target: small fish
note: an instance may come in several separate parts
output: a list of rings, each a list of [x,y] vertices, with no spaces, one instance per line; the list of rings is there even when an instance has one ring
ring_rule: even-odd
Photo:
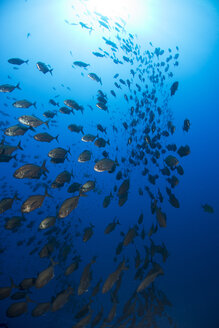
[[[22,65],[23,63],[27,63],[26,64],[30,61],[28,60],[26,60],[26,61],[19,58],[11,58],[7,60],[9,61],[8,62],[11,64],[16,65]]]
[[[50,72],[51,76],[52,74],[53,69],[50,69],[45,63],[41,62],[37,62],[36,67],[37,65],[38,70],[42,72],[43,74],[47,74],[45,73]]]
[[[99,77],[94,73],[89,73],[88,76],[89,77],[93,80],[97,82],[101,82],[100,83],[102,86],[102,82],[100,77]]]
[[[8,84],[6,84],[0,85],[0,92],[7,93],[9,93],[16,89],[17,89],[21,90],[20,85],[20,83],[19,83],[15,86]]]

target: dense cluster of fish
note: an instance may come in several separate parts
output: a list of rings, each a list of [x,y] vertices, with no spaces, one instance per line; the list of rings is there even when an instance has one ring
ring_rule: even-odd
[[[164,275],[164,270],[158,262],[160,255],[164,264],[169,254],[164,243],[156,245],[151,237],[160,229],[167,226],[167,217],[161,208],[166,196],[173,208],[180,208],[180,203],[173,190],[179,183],[179,177],[185,174],[180,159],[190,154],[190,147],[186,145],[179,146],[166,141],[173,136],[176,129],[169,114],[168,101],[177,92],[179,81],[172,82],[170,87],[166,88],[173,74],[170,70],[172,61],[174,67],[178,66],[179,48],[175,54],[169,48],[167,56],[165,51],[150,44],[151,50],[142,51],[136,36],[126,32],[124,21],[112,22],[109,18],[94,12],[93,17],[101,30],[110,32],[110,39],[103,36],[103,40],[108,49],[90,52],[96,57],[112,60],[115,65],[130,65],[130,75],[123,79],[119,73],[113,76],[114,84],[111,90],[98,90],[96,107],[110,117],[111,107],[109,100],[111,97],[116,101],[124,90],[123,96],[127,104],[127,110],[120,125],[118,121],[112,123],[113,133],[118,141],[111,152],[112,141],[108,126],[104,127],[98,122],[96,126],[97,134],[89,133],[89,124],[83,126],[72,123],[65,127],[60,124],[59,115],[69,115],[70,121],[73,113],[75,122],[78,114],[86,117],[86,113],[95,109],[90,105],[84,107],[72,99],[65,99],[61,105],[53,99],[48,100],[50,104],[59,110],[48,110],[36,116],[27,111],[31,107],[37,108],[37,104],[26,99],[6,98],[16,110],[26,110],[19,116],[16,124],[9,126],[3,123],[3,137],[0,147],[0,163],[13,162],[16,168],[13,173],[14,179],[31,179],[28,187],[32,189],[29,197],[22,199],[20,190],[9,189],[11,196],[0,198],[0,212],[6,231],[17,232],[24,224],[32,230],[36,220],[29,221],[29,213],[43,207],[47,197],[52,199],[47,209],[36,212],[39,218],[43,213],[43,219],[37,226],[37,234],[46,230],[39,245],[29,251],[30,256],[38,253],[40,258],[50,258],[50,264],[33,277],[14,282],[15,278],[10,280],[12,285],[0,288],[0,301],[9,298],[17,301],[11,303],[6,312],[7,317],[13,318],[28,312],[29,303],[36,303],[31,313],[33,317],[39,317],[48,312],[56,312],[74,297],[78,301],[82,296],[88,295],[89,300],[74,314],[75,327],[158,327],[155,321],[164,316],[170,325],[175,325],[174,320],[167,314],[167,309],[171,304],[164,292],[157,288],[154,282],[159,276]],[[108,208],[112,200],[117,200],[120,208],[127,202],[132,181],[131,173],[133,168],[137,168],[142,175],[144,183],[138,190],[139,196],[149,195],[152,216],[156,219],[152,223],[149,231],[145,232],[143,212],[140,214],[135,223],[124,232],[121,228],[121,220],[116,217],[105,226],[104,235],[112,234],[115,229],[120,229],[121,240],[112,252],[116,263],[119,259],[119,264],[93,286],[93,273],[99,254],[94,255],[89,262],[81,264],[82,260],[72,242],[72,214],[84,197],[83,202],[89,202],[89,192],[97,192],[98,173],[107,172],[111,175],[111,190],[103,199],[102,208]],[[86,148],[74,159],[79,163],[87,163],[87,182],[81,181],[80,174],[66,169],[66,162],[69,156],[75,157],[74,149],[70,146],[63,148],[56,145],[62,138],[62,131],[66,127],[72,133],[80,134],[80,142],[82,146],[86,143]],[[56,266],[60,266],[63,272],[62,276],[65,286],[52,300],[38,303],[34,299],[34,289],[41,289],[53,279]],[[26,161],[28,156],[20,155],[18,161],[16,152],[25,151],[29,146],[24,136],[33,133],[32,139],[45,145],[48,143],[48,159]],[[125,303],[120,293],[123,277],[135,269],[133,289]],[[89,69],[88,77],[104,88],[104,80],[92,71],[92,65],[75,59],[72,66],[85,72]],[[79,237],[87,244],[95,232],[95,226],[92,222],[81,231],[76,230],[83,225],[79,217],[76,226],[75,238]],[[110,295],[111,307],[107,314],[106,307],[100,304],[98,313],[92,306],[100,293]],[[40,61],[35,64],[40,73],[55,75],[55,69]],[[47,164],[48,160],[60,169],[59,163],[64,167],[49,181]],[[17,89],[21,89],[20,83],[13,85],[5,83],[0,85],[0,93],[10,93]],[[72,23],[66,20],[66,23],[95,33],[95,27],[82,22]],[[13,208],[15,201],[20,203],[20,212],[8,217],[4,216],[7,211]],[[8,63],[17,66],[28,64],[29,60],[23,60],[19,58],[9,58]],[[125,248],[136,246],[136,254],[134,261],[126,256]],[[70,284],[68,278],[81,268],[80,282]],[[36,238],[35,232],[27,241],[21,240],[17,242],[17,246],[25,245],[29,248]],[[60,205],[58,197],[53,197],[53,188],[66,197]],[[187,133],[190,128],[190,122],[187,117],[183,123],[182,130]],[[56,135],[51,135],[48,131],[50,125],[58,126]],[[144,241],[145,254],[139,249],[135,240]],[[10,137],[23,137],[15,146],[9,141]],[[159,100],[160,87],[166,92],[163,103]],[[100,149],[101,155],[92,153],[90,144]],[[205,212],[213,213],[213,208],[206,203],[203,207]],[[163,184],[157,183],[161,178],[166,180],[165,193],[161,191]],[[6,184],[2,184],[2,196],[8,192]],[[71,196],[67,197],[63,188],[69,183],[67,191]],[[46,189],[44,193],[35,193],[39,187]],[[121,142],[121,131],[126,142]],[[47,132],[38,132],[39,126]],[[59,235],[64,236],[64,241],[60,241]],[[53,207],[57,215],[51,215]],[[2,247],[1,254],[6,250]],[[39,117],[43,115],[46,121]],[[61,220],[68,217],[67,221]]]

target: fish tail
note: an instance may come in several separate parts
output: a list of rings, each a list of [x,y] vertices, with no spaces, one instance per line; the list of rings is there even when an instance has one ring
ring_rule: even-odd
[[[92,264],[96,262],[97,256],[93,256],[92,260],[91,261]]]
[[[21,142],[20,140],[17,146],[18,149],[23,150],[23,148],[21,146]]]
[[[49,128],[49,120],[48,120],[43,123]]]
[[[29,60],[26,60],[25,63],[28,64],[29,62]]]
[[[70,148],[69,146],[69,149],[67,151],[71,156]]]
[[[17,89],[21,90],[20,85],[20,81],[16,86]]]
[[[34,301],[31,299],[30,298],[28,294],[26,294],[25,297],[27,302],[30,303],[36,303],[36,301]]]
[[[36,110],[36,102],[35,102],[32,104],[35,108]]]
[[[33,127],[29,126],[29,129],[34,132],[36,131]]]
[[[42,170],[48,173],[49,173],[48,169],[45,167],[46,161],[47,160],[44,160],[42,165],[41,168]]]
[[[18,288],[18,287],[14,282],[12,277],[10,277],[11,287],[12,288]]]
[[[21,200],[17,195],[17,194],[16,192],[13,199],[16,200]]]
[[[58,134],[55,138],[57,141],[58,143],[59,141],[58,140],[59,136]]]
[[[51,256],[50,259],[52,266],[58,265],[59,263],[60,262],[55,262]]]
[[[49,71],[52,76],[53,74],[52,73],[53,69],[50,69]]]
[[[110,143],[109,139],[105,142],[109,145],[110,145]]]
[[[10,158],[15,158],[13,159],[17,160],[17,154],[14,155]]]
[[[45,197],[48,197],[53,198],[53,196],[51,196],[48,192],[46,187],[45,192]]]

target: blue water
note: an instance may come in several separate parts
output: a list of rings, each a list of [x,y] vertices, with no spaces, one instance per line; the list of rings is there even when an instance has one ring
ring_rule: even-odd
[[[33,287],[28,290],[28,296],[35,302],[28,302],[28,311],[15,318],[7,317],[7,310],[11,304],[25,299],[16,301],[9,298],[20,289],[14,287],[9,296],[0,301],[0,323],[4,327],[74,327],[83,317],[76,319],[75,314],[91,300],[90,311],[93,320],[103,304],[104,312],[98,327],[169,327],[190,328],[219,327],[218,308],[219,236],[218,175],[219,160],[218,141],[218,109],[219,7],[216,1],[205,0],[192,2],[179,0],[138,1],[134,6],[132,1],[115,17],[112,12],[92,6],[92,0],[85,1],[1,0],[0,5],[0,38],[1,42],[0,63],[1,67],[0,85],[7,84],[15,85],[20,82],[20,90],[0,94],[1,136],[5,145],[17,145],[20,140],[23,150],[17,149],[13,154],[18,154],[7,163],[2,162],[0,175],[1,199],[8,197],[13,198],[16,193],[19,199],[13,202],[12,208],[1,214],[0,265],[0,287],[10,287],[10,277],[18,287],[24,278],[34,278],[51,264],[49,257],[41,259],[38,253],[51,237],[56,243],[51,257],[58,263],[54,268],[54,277],[48,284],[40,289]],[[78,205],[65,219],[57,219],[54,227],[43,231],[38,229],[40,223],[46,216],[56,216],[64,200],[72,196],[66,191],[73,182],[84,183],[89,180],[95,180],[95,190],[87,192],[87,197],[80,197]],[[170,120],[175,127],[175,132],[158,140],[161,145],[160,158],[153,164],[151,151],[157,150],[149,146],[150,152],[142,151],[149,164],[138,158],[145,136],[144,130],[147,125],[151,128],[147,106],[155,115],[155,125],[160,132],[168,130],[166,123]],[[26,132],[23,136],[9,137],[4,134],[5,129],[18,123],[20,115],[34,115],[46,122],[43,113],[48,110],[57,111],[56,115],[49,122],[49,129],[45,124]],[[160,171],[164,166],[164,159],[170,154],[177,157],[184,170],[184,175],[180,176],[174,169],[171,173],[179,178],[179,184],[171,190],[180,202],[180,208],[175,208],[170,204],[166,190],[170,185]],[[6,230],[4,226],[7,218],[21,215],[21,205],[30,195],[44,195],[46,185],[53,198],[45,198],[42,207],[24,215],[25,221],[14,231]],[[33,308],[40,302],[52,302],[58,293],[68,288],[72,285],[74,292],[64,306],[56,312],[49,312],[37,318],[31,315]],[[41,166],[45,159],[49,173],[38,180],[15,179],[12,174],[23,164],[33,163]],[[136,303],[123,321],[119,322],[125,305],[156,262],[161,266],[164,274],[159,276],[142,292],[133,295],[132,304]],[[104,295],[101,290],[107,278],[124,259],[129,268],[123,274],[116,300],[110,297],[116,286]],[[139,268],[143,267],[146,255],[145,248],[151,249],[151,241],[160,246],[164,243],[168,251],[166,262],[158,252],[153,256],[147,267],[142,269],[142,279],[134,279],[137,270],[135,266],[136,249],[140,254],[141,261]],[[157,200],[159,187],[165,201],[156,203],[166,215],[166,228],[160,227],[149,239],[148,234],[152,224],[157,225],[156,215],[151,213],[151,199],[144,187],[148,188]],[[81,142],[83,133],[69,132],[68,124],[82,125],[84,134],[89,133],[110,141],[104,148],[98,148],[92,143]],[[92,278],[87,292],[81,295],[77,293],[82,272],[93,256],[97,256],[96,261],[92,266]],[[66,115],[59,112],[59,107],[48,103],[51,98],[63,106],[66,99],[72,99],[85,108],[83,112],[74,110],[74,114]],[[95,161],[103,158],[103,149],[107,152],[109,158],[118,162],[113,173],[94,171]],[[57,164],[51,163],[47,153],[55,147],[71,148],[65,163]],[[51,188],[51,184],[59,173],[65,170],[72,172],[71,182],[58,189]],[[137,235],[128,246],[124,246],[120,254],[116,256],[116,248],[130,228],[136,226]],[[127,200],[123,206],[118,205],[118,188],[127,177],[130,181]],[[189,145],[191,151],[188,156],[182,157],[166,149],[167,144],[176,144],[177,149],[181,146]],[[49,143],[37,142],[32,136],[41,132],[47,132],[53,136],[59,135],[59,144],[55,139]],[[81,256],[80,268],[67,277],[63,274],[75,255]],[[162,84],[160,77],[155,84],[149,78],[150,74],[145,70],[150,66],[160,70],[165,78]],[[107,112],[96,107],[98,89],[107,95]],[[35,102],[37,108],[19,109],[12,107],[14,102],[23,99]],[[104,234],[105,227],[116,217],[120,223],[109,235]],[[78,163],[78,157],[87,148],[92,154],[90,162]],[[92,238],[83,243],[83,233],[90,223],[94,225]],[[36,64],[40,61],[53,68],[53,72],[44,74],[38,70]],[[110,323],[103,323],[113,306],[117,306],[116,315]],[[19,66],[8,63],[9,58],[19,58],[30,61]],[[165,74],[166,58],[170,55],[180,54],[178,60],[169,60],[169,70]],[[128,53],[122,45],[122,39],[133,42],[132,50]],[[174,96],[170,97],[170,89],[174,81],[179,81],[179,87]],[[103,209],[103,199],[111,192],[113,196],[108,207]],[[88,73],[95,73],[102,79],[102,85],[88,77]],[[183,122],[187,117],[191,123],[188,133],[182,130]],[[137,120],[131,144],[127,143],[133,128],[131,124],[133,118]],[[76,60],[90,64],[86,69],[72,65]],[[108,28],[101,25],[99,21],[105,22],[95,11],[108,17]],[[95,297],[91,296],[93,289],[101,278],[100,290]],[[105,42],[103,37],[116,43],[118,49],[113,50]],[[202,207],[203,203],[212,206],[214,213],[205,212]],[[159,176],[154,186],[148,179],[149,174]],[[131,115],[131,106],[135,108],[142,101],[139,111]],[[102,58],[95,57],[92,52],[109,53]],[[156,48],[163,49],[165,54],[158,56],[154,53]],[[154,90],[158,99],[156,105],[150,98]],[[130,89],[118,80],[131,80]],[[106,134],[97,130],[97,123],[106,128]],[[158,130],[149,132],[150,139],[157,135]],[[143,313],[139,317],[138,308],[143,302]],[[120,170],[123,174],[121,181],[115,178]],[[123,55],[133,60],[133,64],[124,60]],[[148,119],[146,123],[140,116],[143,112]],[[148,84],[148,97],[142,97]],[[138,219],[143,212],[143,223],[139,224]],[[166,295],[169,302],[163,302],[162,293]],[[117,21],[121,26],[118,31],[114,28]],[[144,239],[140,236],[144,228],[146,235]],[[110,90],[115,90],[116,98],[111,95]],[[114,81],[121,85],[121,90],[115,86]],[[80,22],[85,23],[88,29],[81,27]],[[127,122],[128,130],[124,129],[123,122]],[[149,172],[142,176],[145,166]],[[130,68],[136,73],[133,79]],[[90,323],[79,327],[91,327]],[[161,109],[161,116],[157,110],[158,105]],[[165,67],[159,66],[163,60]],[[124,97],[125,93],[128,97],[128,103]],[[144,192],[139,196],[139,188]],[[141,64],[140,54],[144,60]],[[136,82],[141,88],[139,92]]]

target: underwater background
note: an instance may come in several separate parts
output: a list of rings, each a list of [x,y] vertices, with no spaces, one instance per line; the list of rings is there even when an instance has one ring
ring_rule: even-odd
[[[219,67],[219,2],[211,0],[156,0],[122,1],[62,0],[0,0],[0,132],[0,191],[0,327],[187,327],[219,327],[218,307],[219,239],[218,171],[219,167],[218,127],[219,89],[218,79]],[[26,164],[33,164],[26,173],[26,177],[18,174]],[[54,159],[49,152],[58,153],[57,147],[64,149]]]

